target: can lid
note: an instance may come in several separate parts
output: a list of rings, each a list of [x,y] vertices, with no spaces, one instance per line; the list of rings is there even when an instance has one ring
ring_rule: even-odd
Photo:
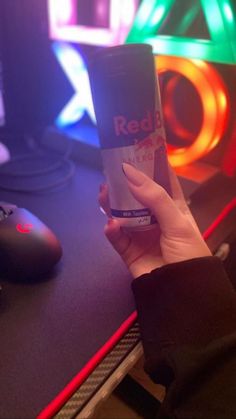
[[[106,55],[128,54],[131,53],[146,53],[144,52],[152,53],[152,47],[150,44],[142,43],[129,43],[131,44],[116,45],[116,46],[101,48],[97,49],[92,56],[93,57],[101,56]]]
[[[152,45],[140,43],[136,43],[134,44],[127,44],[110,47],[103,48],[98,50],[91,56],[88,64],[88,68],[90,76],[97,78],[100,73],[100,77],[106,77],[109,75],[113,76],[119,74],[125,74],[126,72],[135,69],[135,73],[146,70],[146,63],[153,59]]]

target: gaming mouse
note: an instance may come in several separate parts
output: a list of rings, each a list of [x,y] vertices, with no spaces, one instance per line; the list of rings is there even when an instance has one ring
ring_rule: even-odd
[[[35,279],[49,272],[60,259],[62,255],[62,249],[60,244],[54,233],[41,221],[34,215],[27,210],[7,203],[0,202],[0,277],[14,280],[15,281],[20,280]]]

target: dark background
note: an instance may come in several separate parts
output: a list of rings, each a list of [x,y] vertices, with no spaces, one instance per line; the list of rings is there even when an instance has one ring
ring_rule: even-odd
[[[0,0],[0,54],[3,64],[3,75],[4,97],[6,112],[6,124],[4,128],[0,128],[0,139],[14,145],[26,135],[33,135],[39,142],[46,127],[54,125],[55,118],[71,97],[73,93],[73,89],[52,51],[51,46],[52,42],[49,38],[47,0]],[[202,160],[217,166],[223,166],[224,155],[232,138],[235,134],[234,117],[236,110],[236,71],[234,65],[213,64],[227,85],[228,89],[231,110],[227,128],[220,144]],[[180,120],[186,128],[191,130],[195,136],[201,124],[202,111],[199,99],[189,82],[184,79],[179,85],[175,99],[175,108]],[[181,4],[182,8],[177,7],[177,2],[173,7],[170,14],[164,23],[160,33],[169,34],[180,14],[189,3],[185,0]],[[201,10],[196,20],[188,32],[189,36],[204,38],[209,38],[207,27]],[[94,3],[80,0],[77,5],[80,12],[77,23],[88,24],[92,23],[93,15],[88,13]],[[85,138],[96,133],[96,129],[86,115],[80,122],[73,127],[83,133],[83,124],[91,127],[91,131],[84,131]],[[188,145],[173,132],[170,127],[166,125],[167,137],[170,144],[179,146]],[[85,45],[74,45],[80,52],[86,61],[96,47]],[[172,75],[166,74],[164,78],[168,79]],[[105,26],[106,22],[100,24]],[[160,84],[165,85],[165,81]]]

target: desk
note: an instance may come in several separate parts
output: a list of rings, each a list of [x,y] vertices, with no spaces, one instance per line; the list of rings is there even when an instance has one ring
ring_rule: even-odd
[[[103,235],[103,229],[105,218],[96,205],[98,186],[103,180],[101,172],[78,164],[75,176],[68,185],[54,192],[37,194],[24,194],[1,191],[1,199],[26,208],[35,214],[55,232],[63,247],[63,258],[52,275],[41,282],[29,283],[12,283],[1,281],[3,288],[0,304],[1,357],[0,418],[35,418],[47,405],[52,406],[40,417],[45,417],[49,412],[54,413],[62,407],[51,403],[65,389],[71,388],[69,383],[89,366],[99,352],[102,356],[97,361],[97,366],[106,352],[108,356],[117,345],[122,344],[119,340],[131,329],[132,339],[127,351],[113,364],[109,372],[100,384],[102,385],[125,359],[128,353],[133,359],[141,354],[139,333],[135,325],[135,306],[130,286],[131,278],[119,257],[113,250]],[[192,203],[195,215],[203,232],[236,192],[234,183],[227,181],[223,190],[221,200],[212,198],[209,202],[195,198]],[[81,388],[75,397],[76,403],[71,411],[71,404],[63,417],[69,417],[78,412],[78,399],[82,393]],[[84,399],[79,409],[82,409],[92,396],[90,392],[87,401]],[[216,247],[216,241],[211,241],[212,248]],[[92,371],[87,368],[87,372],[90,376]]]
[[[1,281],[3,288],[0,303],[1,356],[0,417],[23,418],[31,418],[40,413],[88,362],[135,310],[133,298],[130,286],[131,279],[126,269],[103,235],[103,229],[105,218],[98,208],[97,201],[98,187],[102,180],[102,173],[83,166],[77,166],[75,175],[69,184],[55,192],[36,194],[13,193],[1,191],[1,199],[26,208],[36,215],[52,229],[60,240],[63,250],[63,257],[54,273],[43,282],[27,283],[12,283]]]

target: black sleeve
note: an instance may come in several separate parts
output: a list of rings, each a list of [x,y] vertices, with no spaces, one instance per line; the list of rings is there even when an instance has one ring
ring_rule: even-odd
[[[167,394],[162,406],[160,417],[166,418],[205,419],[236,419],[236,293],[227,277],[221,261],[214,256],[194,259],[164,266],[134,280],[132,286],[135,297],[145,357],[145,369],[154,381],[163,384],[167,387]]]

